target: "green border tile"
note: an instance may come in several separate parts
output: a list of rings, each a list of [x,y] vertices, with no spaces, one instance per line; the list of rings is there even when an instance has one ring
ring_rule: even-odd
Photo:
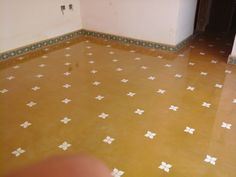
[[[0,54],[0,61],[12,58],[12,57],[16,57],[36,50],[41,49],[48,46],[54,45],[67,40],[83,36],[90,36],[98,38],[101,38],[109,40],[116,41],[121,43],[130,44],[147,48],[159,49],[168,51],[172,52],[177,51],[184,47],[189,41],[193,37],[190,37],[176,45],[177,46],[172,46],[164,44],[136,39],[121,36],[104,33],[93,31],[82,29],[64,35],[49,39],[32,44],[15,49],[1,53]]]

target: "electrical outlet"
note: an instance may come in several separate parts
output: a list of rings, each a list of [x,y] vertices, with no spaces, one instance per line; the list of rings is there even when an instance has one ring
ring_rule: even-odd
[[[61,11],[64,16],[64,12],[66,8],[65,5],[61,5],[60,8],[61,6]]]
[[[72,10],[73,10],[73,4],[69,4],[69,9]]]

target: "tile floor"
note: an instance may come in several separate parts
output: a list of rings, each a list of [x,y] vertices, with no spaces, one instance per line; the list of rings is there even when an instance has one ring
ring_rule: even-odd
[[[101,159],[108,164],[114,177],[160,177],[164,176],[179,177],[236,177],[236,66],[226,64],[227,57],[230,50],[230,44],[220,38],[200,36],[185,48],[177,53],[170,53],[163,51],[158,51],[119,44],[107,41],[89,38],[81,40],[74,40],[21,57],[0,63],[0,156],[1,175],[23,166],[45,158],[52,155],[81,153],[89,153]]]

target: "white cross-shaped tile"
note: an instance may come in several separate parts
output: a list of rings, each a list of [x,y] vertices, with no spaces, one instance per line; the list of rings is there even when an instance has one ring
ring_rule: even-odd
[[[169,172],[171,167],[172,167],[172,165],[165,162],[161,162],[161,165],[158,167],[161,169],[165,171],[165,172]]]
[[[87,49],[91,49],[91,46],[86,46]]]
[[[135,53],[137,51],[133,50],[130,50],[131,53]]]
[[[116,177],[120,177],[126,172],[116,169],[118,168],[114,168],[111,174],[111,176]]]
[[[169,110],[177,111],[179,108],[177,106],[171,105],[169,108]]]
[[[211,60],[211,63],[216,64],[219,62],[216,60]]]
[[[36,103],[32,101],[31,101],[25,105],[28,105],[26,106],[32,107],[36,105],[38,103]]]
[[[215,84],[216,89],[217,88],[221,88],[220,89],[224,86],[221,84]]]
[[[40,89],[40,87],[36,86],[35,86],[31,88],[33,91],[36,91]]]
[[[70,101],[71,103],[71,100],[67,98],[66,98],[62,100],[63,103],[68,104]]]
[[[120,72],[120,71],[124,70],[121,68],[117,68],[116,71]]]
[[[17,65],[12,68],[17,69],[21,67]]]
[[[99,114],[98,117],[104,119],[106,119],[109,115],[109,114],[102,112],[104,113]]]
[[[141,109],[137,109],[133,112],[136,114],[142,115],[144,112],[145,111]]]
[[[231,129],[232,124],[227,123],[223,122],[222,123],[221,127],[227,129]]]
[[[67,117],[65,117],[59,121],[63,122],[62,123],[66,124],[71,121],[71,119]]]
[[[44,76],[41,74],[36,75],[37,78],[42,78]]]
[[[148,79],[151,80],[155,80],[155,77],[153,76],[149,76]]]
[[[164,94],[166,91],[167,90],[160,89],[156,92],[160,94]]]
[[[225,70],[225,73],[230,74],[233,72],[230,70]]]
[[[162,59],[163,57],[164,56],[159,56],[161,55],[157,56],[157,58]]]
[[[41,57],[45,59],[49,57],[47,55],[43,55],[43,56]]]
[[[194,91],[195,89],[196,88],[192,86],[188,86],[187,89],[187,90]]]
[[[202,105],[204,107],[210,108],[211,104],[206,102],[203,102]]]
[[[184,131],[185,132],[191,134],[193,134],[195,130],[195,129],[187,126]]]
[[[95,74],[99,71],[95,70],[92,70],[90,72],[93,74]]]
[[[64,48],[67,50],[68,50],[72,49],[69,47]]]
[[[72,63],[67,62],[63,64],[66,66],[72,65],[70,64]]]
[[[169,64],[165,64],[166,65],[164,66],[169,68],[173,65]]]
[[[101,83],[102,82],[94,81],[92,84],[96,86],[100,85]]]
[[[100,100],[104,99],[104,96],[100,95],[99,95],[95,97],[95,99],[100,101]]]
[[[89,56],[92,56],[94,54],[91,52],[86,54]]]
[[[71,86],[70,84],[65,84],[61,87],[68,88],[72,87]]]
[[[200,55],[205,55],[205,53],[204,52],[200,52]]]
[[[177,55],[180,57],[184,57],[186,55],[182,54]]]
[[[144,136],[150,139],[153,139],[156,135],[156,133],[149,131],[148,130]]]
[[[103,142],[108,144],[112,144],[112,143],[115,139],[109,136],[105,136],[107,137],[104,139],[103,138]]]
[[[25,150],[20,147],[21,148],[18,148],[11,153],[17,157],[26,152],[25,151]]]
[[[92,61],[87,62],[91,64],[92,64],[96,63],[95,62],[91,60]]]
[[[21,56],[21,57],[18,58],[18,60],[23,60],[25,58]]]
[[[23,128],[27,128],[33,124],[27,121],[26,121],[23,123],[19,125]]]
[[[106,45],[107,48],[110,48],[112,46],[110,45]]]
[[[6,89],[2,89],[1,91],[0,89],[0,93],[4,94],[5,93],[9,91]]]
[[[65,72],[64,75],[66,76],[68,76],[72,73],[69,72]]]
[[[226,52],[221,50],[220,53],[223,54]]]
[[[180,74],[176,74],[175,77],[178,78],[182,78],[182,75]]]
[[[211,155],[206,155],[206,159],[205,157],[204,161],[213,165],[217,164],[216,163],[217,158],[215,157],[209,156]]]
[[[145,69],[149,68],[145,66],[141,66],[141,69],[147,70]]]
[[[209,74],[206,72],[201,72],[200,75],[207,76]]]
[[[91,41],[87,40],[84,42],[88,43]]]
[[[236,99],[233,99],[232,103],[236,104]]]
[[[116,62],[120,60],[114,59],[111,61]]]
[[[70,146],[71,148],[71,144],[70,144],[65,141],[66,142],[64,142],[60,145],[58,147],[63,150],[66,151]]]
[[[128,94],[127,92],[127,96],[128,96],[132,97],[136,95],[137,94],[133,92],[129,92]]]
[[[70,54],[65,54],[65,57],[70,57],[72,55]]]
[[[142,59],[139,57],[137,57],[133,60],[137,60],[137,61]]]
[[[110,51],[109,54],[112,55],[115,53],[112,51]]]
[[[13,76],[9,76],[5,79],[10,80],[12,80],[16,78]]]
[[[41,64],[37,66],[41,67],[45,67],[47,65],[43,64]]]
[[[121,82],[126,83],[128,82],[128,79],[122,79]]]
[[[196,64],[192,62],[189,62],[189,63],[190,66],[194,66]]]

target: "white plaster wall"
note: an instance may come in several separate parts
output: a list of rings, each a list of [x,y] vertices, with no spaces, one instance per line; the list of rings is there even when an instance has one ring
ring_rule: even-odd
[[[175,45],[192,34],[193,29],[196,5],[197,0],[39,0],[0,0],[0,52],[2,52],[29,44],[71,32],[82,28],[92,30],[119,35],[134,38],[157,42],[166,44]],[[61,4],[65,4],[67,9],[64,16],[61,12],[60,7]],[[69,12],[68,6],[71,2],[74,6],[74,10]]]
[[[12,49],[26,45],[32,43],[50,38],[67,33],[80,29],[82,26],[80,15],[80,7],[79,0],[0,0],[0,52],[6,51]],[[60,10],[60,5],[65,4],[67,9],[70,3],[74,5],[74,10],[72,11],[66,10],[63,16]]]
[[[231,54],[231,55],[236,57],[236,34],[235,37],[233,48]]]
[[[83,28],[113,34],[145,40],[154,41],[161,43],[170,44],[175,45],[176,27],[178,15],[178,6],[179,0],[81,0],[81,14],[83,21]]]
[[[177,29],[175,41],[176,44],[182,41],[193,34],[194,30],[195,15],[196,13],[197,0],[180,0],[178,9],[179,9],[178,19],[176,29]]]
[[[195,12],[197,0],[81,0],[81,14],[83,21],[83,28],[87,29],[124,36],[129,37],[146,40],[153,41],[166,44],[175,45],[179,42],[190,36],[193,32],[194,20],[195,16]]]

